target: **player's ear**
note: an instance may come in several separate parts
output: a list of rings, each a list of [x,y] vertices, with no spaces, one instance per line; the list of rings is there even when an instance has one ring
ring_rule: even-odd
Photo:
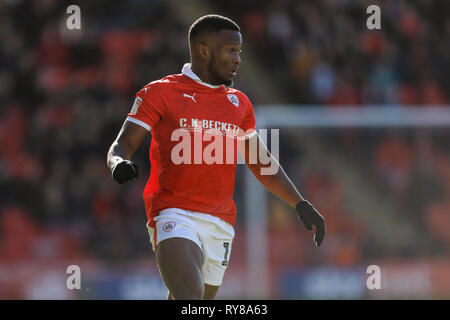
[[[198,56],[203,60],[209,60],[209,59],[211,55],[211,50],[207,44],[202,42],[199,42],[196,47]]]

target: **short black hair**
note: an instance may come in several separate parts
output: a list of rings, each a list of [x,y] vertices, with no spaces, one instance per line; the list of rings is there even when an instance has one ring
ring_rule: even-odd
[[[194,38],[198,35],[204,32],[218,32],[222,30],[230,30],[240,32],[240,28],[235,22],[228,18],[220,15],[213,14],[209,14],[201,17],[194,22],[191,26],[189,30],[188,38],[190,44]]]

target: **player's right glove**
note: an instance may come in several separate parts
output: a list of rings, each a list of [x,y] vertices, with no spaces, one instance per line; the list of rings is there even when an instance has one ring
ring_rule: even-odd
[[[121,184],[138,177],[138,169],[137,165],[133,162],[129,160],[123,160],[113,165],[115,166],[111,169],[112,171],[112,176],[114,180]]]
[[[308,230],[312,230],[313,224],[316,228],[316,232],[314,237],[314,241],[318,247],[321,244],[325,235],[325,226],[324,219],[310,203],[306,200],[301,200],[296,207],[297,214],[299,219],[303,222],[305,226]]]

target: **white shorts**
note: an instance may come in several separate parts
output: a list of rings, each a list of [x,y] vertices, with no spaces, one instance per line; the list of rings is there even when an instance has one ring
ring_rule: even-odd
[[[153,250],[155,250],[157,245],[162,241],[169,238],[179,237],[189,239],[195,242],[202,250],[204,261],[202,268],[203,277],[206,284],[214,286],[220,286],[229,260],[234,232],[233,226],[227,222],[219,218],[209,214],[174,208],[170,208],[161,211],[154,219],[156,223],[156,231],[147,224],[147,226]],[[154,242],[156,236],[156,243]]]

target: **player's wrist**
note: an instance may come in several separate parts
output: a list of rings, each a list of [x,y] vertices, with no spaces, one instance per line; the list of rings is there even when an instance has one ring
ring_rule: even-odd
[[[305,199],[300,200],[297,204],[296,207],[295,207],[297,211],[299,211],[303,208],[305,208],[305,207],[310,205],[310,203]]]
[[[118,156],[113,156],[110,161],[110,167],[111,171],[115,171],[114,170],[117,165],[118,164],[123,161],[125,160],[122,157]]]

